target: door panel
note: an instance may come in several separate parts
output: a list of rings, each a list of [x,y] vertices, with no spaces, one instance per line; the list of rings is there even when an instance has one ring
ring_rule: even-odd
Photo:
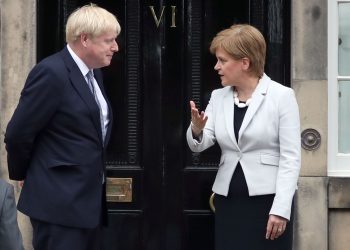
[[[266,71],[272,78],[286,85],[290,85],[290,32],[289,21],[290,3],[286,0],[217,0],[194,0],[190,1],[172,0],[155,1],[145,0],[96,0],[96,4],[107,9],[116,15],[122,26],[122,32],[117,40],[121,51],[114,56],[111,66],[103,69],[105,78],[105,87],[113,108],[114,120],[112,136],[107,151],[107,177],[113,180],[120,178],[131,178],[132,202],[108,202],[110,224],[106,231],[104,250],[214,250],[214,217],[209,207],[208,202],[221,151],[217,145],[201,153],[192,153],[187,146],[185,135],[190,119],[189,100],[194,100],[200,108],[204,109],[210,97],[212,90],[221,87],[217,74],[213,69],[216,59],[208,50],[212,38],[219,31],[235,23],[252,23],[264,33],[268,47],[268,55]],[[67,0],[46,1],[38,0],[38,60],[61,49],[64,44],[64,27],[68,14],[78,6],[89,3],[89,1]],[[111,186],[107,194],[121,196],[122,188],[118,186]],[[51,43],[45,42],[48,38],[55,42]]]

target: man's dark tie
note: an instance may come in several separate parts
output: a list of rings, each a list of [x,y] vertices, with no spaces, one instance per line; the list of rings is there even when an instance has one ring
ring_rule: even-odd
[[[96,102],[99,109],[100,121],[102,131],[102,135],[103,143],[105,138],[106,133],[106,129],[105,129],[103,117],[102,113],[102,109],[96,93],[94,86],[94,78],[93,73],[90,69],[86,75],[86,76],[88,80],[88,85],[90,89],[90,90],[94,97]]]

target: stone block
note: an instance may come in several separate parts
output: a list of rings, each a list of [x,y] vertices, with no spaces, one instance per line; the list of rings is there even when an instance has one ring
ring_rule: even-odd
[[[350,228],[350,209],[342,210],[344,209],[333,209],[335,210],[330,210],[329,217],[329,250],[349,250],[350,246],[350,240],[349,233],[348,229]]]
[[[329,197],[328,199],[329,207],[330,208],[345,208],[350,209],[350,195],[349,197],[350,189],[350,178],[338,178],[334,177],[329,179],[328,193]]]
[[[301,127],[301,132],[309,128],[315,129],[320,133],[321,141],[320,147],[313,151],[302,149],[302,161],[301,176],[327,176],[327,148],[328,120],[327,112],[328,114],[327,91],[327,81],[314,81],[294,81],[292,84],[295,91],[297,100],[299,107]]]
[[[327,186],[327,178],[321,177],[301,177],[299,181],[299,189],[298,189],[295,201],[295,213],[294,236],[294,243],[293,250],[309,250],[313,249],[322,250],[328,250],[328,221]]]
[[[292,36],[291,40],[292,58],[292,79],[301,80],[327,80],[327,8],[327,0],[294,0],[292,3]]]

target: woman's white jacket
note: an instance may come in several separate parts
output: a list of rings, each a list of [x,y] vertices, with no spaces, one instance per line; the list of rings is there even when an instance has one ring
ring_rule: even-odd
[[[290,219],[291,205],[296,188],[300,169],[300,148],[301,144],[299,110],[293,90],[273,81],[265,74],[260,80],[252,96],[252,100],[247,110],[239,132],[239,139],[237,144],[234,132],[234,100],[232,87],[225,87],[213,91],[208,105],[205,111],[208,120],[199,141],[193,138],[190,125],[186,135],[189,147],[194,152],[200,152],[208,148],[217,142],[222,152],[218,170],[212,189],[217,194],[227,196],[231,179],[238,162],[240,162],[245,176],[250,196],[270,194],[276,194],[270,213]]]

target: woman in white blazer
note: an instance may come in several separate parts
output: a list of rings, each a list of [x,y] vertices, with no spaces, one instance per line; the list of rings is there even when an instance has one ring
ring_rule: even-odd
[[[215,181],[212,189],[215,194],[214,202],[215,206],[215,250],[292,250],[293,228],[292,204],[300,169],[300,124],[298,107],[293,90],[270,79],[264,72],[266,45],[263,35],[255,28],[249,25],[234,25],[229,28],[218,33],[214,38],[211,44],[210,51],[216,55],[217,62],[214,68],[219,74],[223,88],[213,91],[208,105],[204,113],[197,110],[194,102],[190,101],[191,111],[191,123],[186,134],[189,147],[193,152],[200,152],[212,146],[217,142],[221,149],[221,158]]]

